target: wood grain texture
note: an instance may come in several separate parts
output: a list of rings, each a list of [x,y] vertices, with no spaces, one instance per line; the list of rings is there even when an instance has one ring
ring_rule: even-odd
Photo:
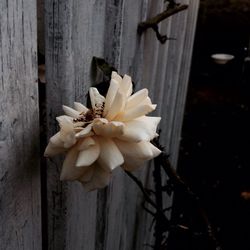
[[[0,249],[5,250],[17,250],[21,249],[34,250],[42,249],[41,234],[40,187],[39,148],[39,124],[37,70],[36,17],[36,6],[35,2],[29,1],[0,1]]]
[[[46,58],[47,100],[48,138],[58,129],[56,124],[55,117],[62,114],[62,104],[72,106],[74,101],[85,103],[89,86],[93,83],[91,77],[91,61],[93,56],[103,57],[104,32],[105,16],[105,1],[45,1],[45,28],[46,48],[45,52]],[[97,192],[86,193],[79,183],[63,183],[59,181],[59,177],[62,161],[53,159],[48,162],[47,176],[48,214],[48,249],[95,249],[96,225],[99,221],[96,218],[96,206]]]
[[[152,98],[158,105],[155,114],[162,116],[161,125],[161,143],[170,155],[171,163],[175,168],[177,163],[183,116],[190,69],[194,37],[199,1],[184,0],[179,2],[184,4],[188,4],[189,8],[185,11],[181,12],[162,22],[160,26],[160,32],[167,35],[168,37],[176,39],[168,41],[164,45],[151,43],[155,39],[155,35],[151,29],[145,34],[144,57],[144,70],[145,74],[144,83],[149,87]],[[139,232],[141,236],[138,241],[138,245],[136,249],[146,243],[150,244],[154,241],[152,232],[144,231],[139,228]],[[151,6],[148,16],[151,17],[162,10],[163,6],[158,3],[158,7],[155,6],[155,1],[148,1]],[[144,223],[143,228],[149,228],[150,217],[143,211],[141,214],[141,221]],[[171,207],[172,199],[165,195],[164,199],[164,207]],[[148,178],[146,181],[148,187],[153,187],[152,178]],[[157,8],[156,13],[151,11]],[[163,179],[164,184],[167,178]],[[141,249],[147,249],[146,247]]]
[[[48,137],[55,133],[57,129],[55,117],[62,114],[61,104],[72,105],[75,100],[85,103],[88,87],[94,83],[91,74],[91,60],[93,55],[103,57],[117,68],[121,74],[127,73],[131,75],[136,84],[136,90],[147,87],[153,102],[158,104],[157,111],[152,114],[162,116],[161,126],[162,130],[161,141],[171,155],[171,160],[175,164],[177,159],[182,119],[186,94],[196,18],[198,7],[198,1],[185,0],[180,2],[191,4],[189,9],[174,16],[160,24],[161,33],[177,39],[163,45],[157,40],[153,31],[149,30],[140,37],[137,33],[137,27],[138,23],[161,12],[165,8],[163,0],[106,0],[86,1],[45,0],[45,18],[47,99]],[[59,176],[62,161],[53,159],[48,162],[47,176],[48,202],[48,232],[49,238],[48,249],[125,250],[137,249],[135,250],[149,249],[146,244],[153,244],[153,231],[149,230],[152,217],[142,209],[143,198],[137,186],[119,168],[115,171],[110,185],[105,189],[88,193],[77,183],[60,183]],[[147,166],[136,172],[148,188],[153,186],[152,175],[152,167]],[[171,198],[166,198],[165,205],[171,204]]]

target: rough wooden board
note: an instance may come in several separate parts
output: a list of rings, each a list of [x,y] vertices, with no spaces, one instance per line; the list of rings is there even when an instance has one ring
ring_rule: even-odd
[[[193,47],[196,24],[198,14],[199,4],[199,0],[190,1],[189,9],[186,15],[186,22],[187,22],[184,41],[184,45],[182,57],[181,62],[181,68],[179,76],[178,90],[177,94],[176,99],[175,109],[180,111],[174,114],[174,124],[172,130],[172,135],[170,145],[170,147],[177,149],[173,152],[172,159],[172,165],[177,166],[179,148],[181,137],[181,132],[184,114],[184,110],[187,92],[189,76],[191,64]]]
[[[49,138],[58,129],[55,121],[55,117],[63,113],[61,107],[63,103],[72,107],[73,101],[86,102],[86,96],[89,86],[93,84],[91,77],[91,61],[93,56],[103,57],[103,48],[105,4],[105,1],[68,1],[45,1],[45,5],[46,57],[47,97],[48,135]],[[79,183],[63,183],[59,181],[59,177],[62,161],[53,159],[48,164],[47,180],[48,198],[48,249],[95,249],[96,225],[96,204],[97,192],[92,192],[87,194]]]
[[[56,132],[56,127],[54,119],[56,115],[62,114],[61,108],[62,104],[72,105],[74,100],[84,101],[90,82],[90,64],[92,56],[99,56],[103,57],[117,68],[121,74],[129,73],[137,84],[136,89],[147,87],[150,91],[150,98],[160,106],[154,114],[160,114],[163,118],[161,124],[163,130],[162,141],[169,151],[178,151],[177,144],[171,144],[173,126],[181,127],[180,120],[176,120],[175,114],[184,111],[184,100],[176,101],[177,95],[184,98],[186,94],[180,93],[186,89],[187,80],[183,72],[183,82],[178,79],[182,72],[188,70],[191,53],[186,54],[184,63],[182,57],[184,49],[192,46],[193,34],[186,38],[187,33],[183,32],[187,24],[185,22],[187,14],[181,14],[161,24],[161,32],[177,38],[177,41],[170,41],[162,46],[157,40],[153,31],[149,30],[140,37],[136,33],[137,23],[162,11],[164,7],[162,0],[145,0],[135,1],[131,0],[85,1],[46,1],[46,52],[48,104],[48,120],[49,136]],[[151,216],[143,211],[141,205],[143,198],[137,187],[121,170],[117,170],[109,187],[100,191],[86,194],[78,183],[62,184],[58,182],[61,162],[53,160],[54,164],[50,164],[48,171],[48,179],[49,249],[94,249],[98,250],[121,249],[148,249],[145,244],[153,243],[153,232],[149,230]],[[152,186],[152,168],[145,168],[137,173],[148,187]],[[178,139],[180,130],[174,134]],[[172,199],[168,199],[166,203],[170,203]]]
[[[38,250],[42,248],[40,198],[40,179],[39,156],[39,124],[37,70],[36,17],[36,3],[29,1],[1,1],[0,4],[0,112],[0,249],[7,250],[19,249]]]
[[[114,32],[111,41],[105,46],[107,55],[106,58],[115,64],[118,69],[120,74],[127,74],[131,75],[133,80],[136,84],[137,91],[141,87],[147,87],[140,84],[142,81],[143,39],[137,35],[137,25],[145,16],[145,11],[147,7],[146,1],[137,1],[127,0],[125,1],[116,1],[115,4],[111,1],[107,1],[109,2],[106,15],[109,17],[106,24],[106,29],[109,29]],[[137,186],[127,177],[123,171],[117,170],[111,184],[108,188],[106,209],[107,215],[106,219],[104,249],[137,249],[135,247],[137,240],[136,236],[137,232],[138,217],[141,211],[141,204],[142,198]],[[116,30],[118,26],[120,30]]]
[[[152,30],[145,34],[144,57],[144,71],[146,74],[144,80],[151,90],[150,93],[154,94],[152,98],[158,105],[157,109],[155,113],[163,116],[160,125],[162,130],[161,137],[161,143],[171,155],[171,160],[174,167],[176,165],[178,154],[178,147],[181,134],[182,119],[180,113],[183,114],[185,102],[185,98],[188,82],[188,75],[191,62],[193,40],[194,38],[194,31],[198,9],[198,1],[179,1],[190,5],[188,10],[180,13],[162,22],[160,32],[178,40],[168,41],[164,45],[158,44],[158,46],[153,44],[153,40],[156,39]],[[144,227],[149,228],[150,217],[146,214],[141,213],[142,219],[144,222]],[[152,232],[144,232],[145,239],[148,239],[147,243],[153,243]],[[165,195],[164,202],[165,208],[171,205],[172,199],[166,196]],[[152,177],[146,180],[148,187],[152,186]],[[160,6],[160,2],[158,2],[158,13],[162,10],[162,6]],[[137,243],[141,245],[146,242],[141,240],[142,241]],[[151,4],[156,3],[153,0]],[[143,229],[139,229],[140,233]],[[173,145],[172,141],[176,142]]]
[[[38,52],[44,55],[45,51],[45,45],[44,28],[44,0],[37,0],[37,36]]]

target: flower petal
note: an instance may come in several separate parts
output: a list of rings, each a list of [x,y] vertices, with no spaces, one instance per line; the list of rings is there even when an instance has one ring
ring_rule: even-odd
[[[93,127],[92,123],[91,123],[78,133],[74,136],[77,138],[77,139],[86,137],[90,136],[94,134],[91,130],[92,130],[92,125]]]
[[[119,140],[116,139],[115,142],[122,154],[124,158],[124,165],[122,166],[125,170],[132,171],[139,168],[139,167],[143,165],[144,162],[152,159],[157,156],[161,153],[161,151],[149,142],[141,141],[143,142],[135,143],[127,142]]]
[[[119,83],[116,80],[112,79],[111,78],[110,84],[106,97],[104,109],[103,116],[107,115],[108,112],[111,106],[111,105],[113,102],[119,87]]]
[[[124,110],[125,104],[125,96],[121,93],[118,91],[110,108],[106,116],[105,117],[106,119],[111,120],[118,114]]]
[[[74,102],[74,106],[75,110],[76,110],[81,113],[86,113],[88,110],[89,109],[82,104],[78,102]]]
[[[120,84],[122,82],[122,78],[117,72],[113,71],[112,70],[111,79],[117,80],[116,81]]]
[[[79,141],[78,145],[77,146],[78,151],[80,151],[85,150],[94,145],[98,143],[98,142],[93,139],[93,137],[88,137],[86,138],[85,138]]]
[[[64,148],[68,148],[75,144],[76,142],[75,133],[74,129],[73,120],[71,117],[67,116],[63,115],[65,116],[60,116],[56,118],[59,123],[61,129],[60,130],[60,135],[59,139],[63,142],[63,146]],[[52,141],[53,143],[53,139],[52,137]]]
[[[78,181],[83,182],[81,183],[85,182],[89,182],[93,176],[94,172],[94,165],[92,165],[88,167],[87,166],[86,170],[82,176],[78,178]]]
[[[91,137],[87,137],[89,138],[84,139],[80,145],[79,143],[78,149],[82,150],[78,153],[78,157],[76,161],[76,167],[84,167],[89,166],[94,163],[97,159],[100,153],[100,148],[99,143],[92,138]]]
[[[153,105],[150,98],[148,97],[147,97],[139,104],[142,105]],[[157,106],[155,105],[154,105],[155,107]]]
[[[63,106],[63,112],[64,110],[65,114],[71,117],[75,118],[79,117],[80,112],[77,111],[67,106],[63,105],[62,108]]]
[[[73,127],[73,118],[71,116],[65,115],[60,116],[56,117],[56,119],[58,122],[61,128],[61,126],[66,126]]]
[[[144,105],[140,105],[125,111],[124,113],[118,115],[115,119],[121,121],[126,122],[124,121],[129,121],[134,119],[145,115],[155,110],[156,106],[157,105],[146,105],[142,104]]]
[[[100,135],[106,137],[115,137],[123,135],[124,125],[124,123],[120,122],[113,121],[111,122],[107,122],[109,121],[103,118],[102,118],[100,119],[95,119],[94,123],[93,124],[93,129],[96,135]]]
[[[63,147],[64,143],[61,139],[60,136],[60,132],[58,132],[50,138],[50,141],[55,148],[55,146],[58,147]]]
[[[145,141],[149,141],[156,137],[157,137],[156,129],[161,119],[161,117],[157,117],[143,116],[125,123],[124,131],[123,135],[119,136],[116,136],[117,138],[128,141],[134,142]]]
[[[46,148],[44,154],[45,157],[50,157],[54,156],[58,154],[64,153],[66,150],[65,148],[56,146],[52,143],[50,141]]]
[[[65,152],[68,147],[65,147],[65,143],[61,138],[61,133],[59,132],[50,138],[50,141],[45,150],[44,155],[45,157],[49,157]],[[68,146],[67,143],[66,146]]]
[[[65,159],[63,163],[62,172],[61,170],[60,180],[74,180],[78,179],[84,174],[87,169],[88,168],[79,168],[75,166],[79,151],[78,152],[77,146],[75,146],[71,148],[66,155]]]
[[[100,137],[95,137],[97,138],[100,145],[100,153],[99,157],[97,161],[101,167],[108,170],[112,170],[121,165],[124,161],[123,157],[121,153],[116,145],[111,139],[102,137],[98,136]]]
[[[102,168],[96,164],[95,164],[93,168],[93,174],[90,180],[86,182],[87,181],[81,180],[83,181],[82,183],[84,187],[87,191],[92,191],[99,188],[102,188],[108,185],[111,177],[111,173],[110,171],[106,171]]]
[[[126,105],[126,109],[128,109],[139,105],[142,101],[148,97],[148,91],[145,87],[145,89],[143,89],[139,91],[138,91],[134,94],[128,98]]]
[[[73,129],[73,131],[67,131],[63,129],[61,129],[59,133],[60,133],[60,138],[63,142],[64,143],[63,146],[64,148],[68,148],[72,146],[76,143],[75,133]]]
[[[132,87],[132,82],[131,77],[125,74],[123,78],[121,84],[120,82],[120,87],[119,89],[121,92],[122,93],[127,97],[129,97],[131,95],[133,86]]]
[[[89,89],[89,93],[92,107],[95,111],[96,108],[98,108],[103,105],[104,102],[105,104],[105,98],[98,92],[97,88],[92,87]]]

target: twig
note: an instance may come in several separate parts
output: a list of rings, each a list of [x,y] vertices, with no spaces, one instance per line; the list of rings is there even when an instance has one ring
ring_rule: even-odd
[[[125,172],[138,186],[142,192],[144,196],[145,200],[146,201],[156,209],[156,214],[158,219],[161,221],[162,225],[164,225],[165,231],[170,225],[170,223],[168,219],[165,215],[162,209],[159,207],[157,205],[150,197],[145,190],[141,181],[135,176],[129,172],[125,170]]]
[[[162,189],[162,177],[160,164],[159,160],[160,161],[159,157],[156,157],[154,160],[154,168],[153,175],[155,186],[155,199],[157,207],[160,208],[163,212],[163,208]],[[156,231],[154,232],[155,238],[154,249],[157,250],[161,247],[163,239],[164,228],[163,228],[161,220],[157,218],[160,218],[160,214],[157,212],[156,211],[155,220],[155,225],[154,229]]]
[[[162,21],[177,13],[182,11],[188,8],[188,5],[184,4],[179,4],[181,5],[177,5],[173,8],[166,9],[166,10],[161,13],[160,13],[152,18],[151,18],[146,21],[139,23],[138,28],[138,32],[141,33],[145,31],[146,29],[151,28],[155,25],[160,23]]]
[[[182,188],[187,194],[195,200],[199,200],[199,197],[194,194],[190,188],[180,177],[176,172],[174,168],[172,167],[170,162],[168,158],[170,157],[164,152],[162,152],[162,153],[160,156],[161,160],[161,164],[165,172],[170,179],[173,184],[178,186],[178,188]]]
[[[164,151],[160,156],[161,160],[161,164],[166,173],[174,184],[175,186],[173,187],[177,188],[176,187],[180,188],[185,191],[193,201],[207,228],[207,232],[208,236],[215,245],[216,249],[220,249],[220,247],[214,233],[213,228],[204,209],[201,206],[199,201],[199,197],[194,194],[189,187],[180,177],[176,172],[169,161],[168,156]]]
[[[173,38],[169,38],[165,35],[161,35],[159,32],[158,28],[158,24],[162,21],[175,14],[184,10],[188,8],[188,5],[184,4],[175,4],[173,7],[171,4],[171,7],[166,9],[166,10],[159,14],[151,18],[146,21],[139,23],[138,28],[138,34],[140,34],[140,35],[144,32],[149,28],[152,28],[156,33],[157,38],[161,43],[165,43],[167,39],[168,40],[172,39]]]
[[[125,172],[138,186],[142,192],[144,196],[146,201],[150,204],[157,210],[158,210],[158,208],[155,203],[149,196],[147,192],[145,190],[141,181],[136,177],[128,171],[125,170]]]

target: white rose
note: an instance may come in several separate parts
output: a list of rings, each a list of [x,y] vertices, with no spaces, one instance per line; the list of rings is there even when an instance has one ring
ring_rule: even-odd
[[[81,182],[87,190],[92,190],[106,186],[110,180],[112,170],[120,166],[129,172],[139,168],[143,163],[159,155],[161,151],[149,142],[157,136],[156,130],[161,118],[145,116],[156,108],[156,105],[152,104],[147,89],[143,89],[132,95],[132,82],[130,77],[126,75],[122,78],[116,72],[112,72],[112,77],[106,98],[99,94],[97,88],[90,88],[91,109],[86,108],[84,105],[76,102],[74,109],[66,106],[62,106],[66,115],[57,117],[60,127],[60,131],[51,138],[44,154],[47,157],[66,152],[66,156],[63,165],[60,180],[77,180]]]

